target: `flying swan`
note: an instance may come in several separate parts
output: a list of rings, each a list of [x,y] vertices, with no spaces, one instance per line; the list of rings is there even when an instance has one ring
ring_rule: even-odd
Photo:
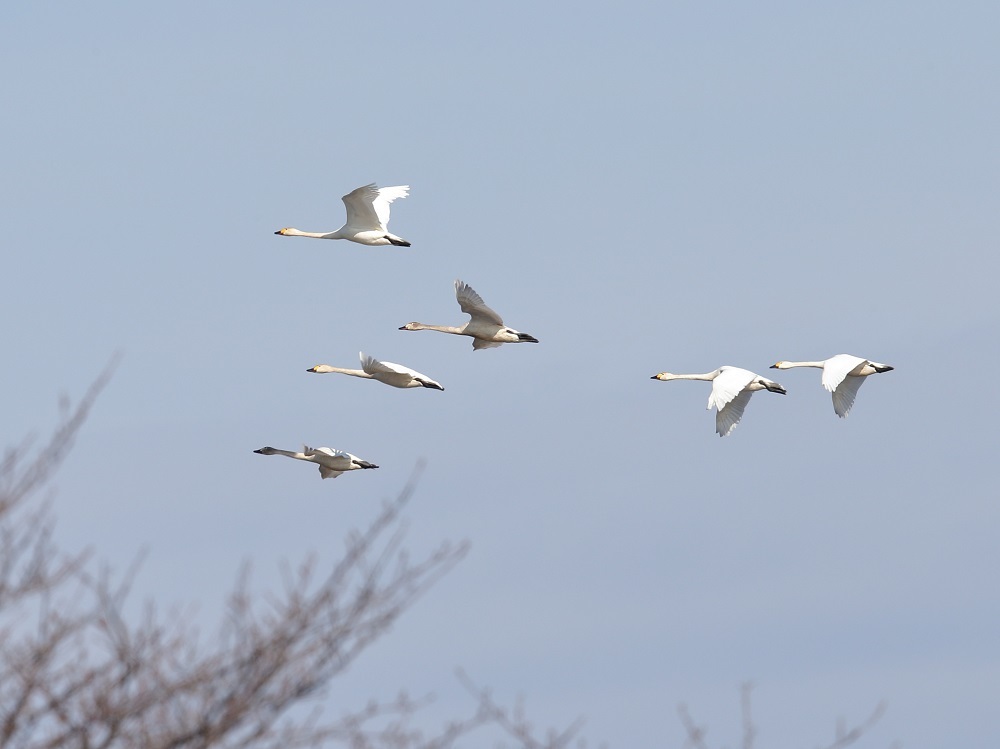
[[[306,371],[314,373],[339,373],[361,378],[372,379],[397,388],[411,388],[420,387],[443,390],[443,386],[425,375],[401,365],[390,362],[382,362],[359,351],[362,370],[339,368],[324,364],[316,365]]]
[[[667,372],[662,372],[650,378],[663,381],[678,380],[697,380],[712,381],[712,391],[709,397],[707,408],[716,407],[716,432],[722,437],[728,436],[740,421],[746,406],[753,392],[763,390],[783,394],[787,391],[779,384],[748,370],[731,366],[723,366],[713,371],[703,374],[674,374]]]
[[[410,190],[408,185],[379,188],[373,183],[356,189],[342,197],[347,213],[346,223],[338,230],[325,233],[305,232],[289,227],[278,230],[275,234],[287,236],[299,236],[328,239],[345,239],[370,246],[393,245],[407,247],[411,246],[410,242],[387,231],[390,211],[390,203],[399,198],[405,198]]]
[[[266,446],[253,451],[257,454],[268,455],[281,455],[318,464],[320,474],[322,479],[335,478],[347,471],[362,469],[375,469],[379,467],[354,455],[337,449],[326,447],[312,448],[304,445],[302,452],[287,451]]]
[[[839,417],[846,418],[854,403],[858,390],[869,375],[891,371],[895,367],[845,354],[839,354],[822,361],[805,362],[780,361],[770,367],[781,370],[799,367],[815,367],[823,370],[821,380],[823,386],[831,393],[834,410]]]
[[[474,350],[497,347],[505,343],[514,343],[525,342],[538,343],[537,339],[530,335],[505,326],[500,316],[486,305],[478,293],[459,279],[455,280],[456,296],[462,311],[470,315],[471,320],[462,326],[441,326],[412,322],[400,327],[399,330],[433,330],[441,332],[472,337]]]

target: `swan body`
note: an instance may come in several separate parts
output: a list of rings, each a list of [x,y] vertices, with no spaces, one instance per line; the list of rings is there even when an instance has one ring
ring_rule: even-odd
[[[300,236],[327,239],[344,239],[371,246],[391,245],[409,247],[412,243],[387,231],[390,211],[390,203],[399,198],[404,198],[408,195],[409,185],[379,188],[373,183],[356,189],[342,197],[347,213],[346,223],[338,230],[331,232],[306,232],[290,227],[279,229],[275,234],[287,236]]]
[[[520,332],[506,326],[500,316],[485,304],[477,292],[458,278],[455,282],[456,296],[461,309],[470,316],[470,321],[462,326],[442,326],[411,322],[399,328],[401,330],[433,330],[441,332],[472,337],[474,350],[497,347],[505,343],[514,343],[525,342],[538,343],[538,340],[529,334]]]
[[[379,467],[352,454],[332,448],[326,447],[312,448],[304,445],[302,452],[282,450],[267,446],[253,451],[255,453],[265,455],[281,455],[318,464],[320,474],[322,479],[335,478],[348,471],[362,469],[375,469]]]
[[[823,369],[821,380],[822,384],[831,394],[834,409],[839,418],[846,418],[854,403],[858,390],[869,375],[891,371],[895,367],[846,354],[839,354],[825,360],[800,362],[780,361],[770,367],[777,369],[788,369],[800,367],[810,367]]]
[[[441,390],[445,390],[439,383],[416,371],[395,363],[379,361],[359,351],[362,370],[339,368],[324,364],[316,365],[306,371],[316,373],[339,373],[361,378],[372,379],[397,388],[412,388],[421,387]]]
[[[720,437],[728,436],[735,428],[742,418],[744,410],[753,392],[764,390],[785,395],[787,391],[779,384],[748,370],[731,366],[723,366],[713,371],[702,374],[674,374],[667,372],[662,372],[650,378],[663,381],[680,380],[703,380],[712,382],[712,390],[708,400],[707,410],[716,407],[716,431]]]

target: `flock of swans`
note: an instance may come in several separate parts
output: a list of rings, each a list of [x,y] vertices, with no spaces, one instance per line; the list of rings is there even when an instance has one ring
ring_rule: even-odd
[[[716,431],[721,437],[728,436],[739,422],[753,392],[764,390],[784,395],[787,391],[778,383],[745,369],[729,366],[723,366],[713,371],[702,374],[676,374],[662,372],[650,378],[663,381],[678,380],[705,380],[713,383],[706,409],[716,408]],[[847,354],[839,354],[825,360],[809,362],[778,361],[771,369],[788,369],[800,367],[815,367],[823,370],[821,383],[831,394],[835,413],[842,418],[846,418],[852,407],[858,390],[866,377],[873,374],[891,371],[894,367]]]
[[[343,239],[371,246],[391,245],[409,247],[411,243],[387,230],[391,202],[409,195],[409,185],[379,188],[373,183],[356,189],[342,197],[348,215],[342,228],[329,232],[306,232],[287,226],[274,234],[324,239]],[[703,374],[675,374],[663,371],[650,378],[661,381],[700,380],[713,383],[706,409],[716,408],[716,432],[722,437],[729,436],[739,423],[753,392],[763,390],[784,395],[787,391],[778,383],[740,367],[723,366]],[[445,326],[411,322],[399,327],[405,331],[429,330],[472,337],[473,350],[498,347],[505,343],[539,343],[535,337],[506,326],[500,316],[486,304],[478,293],[460,279],[455,280],[455,293],[460,307],[471,319],[462,326]],[[821,384],[831,393],[835,414],[844,419],[850,411],[860,387],[868,376],[891,371],[892,366],[846,354],[839,354],[821,361],[779,361],[770,368],[780,370],[803,367],[822,368]],[[319,364],[308,369],[311,373],[337,373],[378,381],[396,388],[425,388],[445,390],[441,384],[425,375],[402,365],[381,361],[360,352],[361,370]],[[280,455],[317,464],[322,478],[334,478],[347,471],[379,468],[375,464],[343,451],[327,447],[313,448],[304,446],[302,452],[282,450],[267,446],[253,452],[265,455]]]

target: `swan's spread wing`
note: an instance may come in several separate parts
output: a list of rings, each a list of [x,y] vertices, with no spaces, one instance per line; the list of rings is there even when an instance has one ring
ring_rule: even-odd
[[[383,362],[361,353],[361,359],[363,371],[387,383],[400,387],[405,387],[414,379],[422,378],[424,380],[430,380],[427,376],[404,366],[391,362]]]
[[[398,198],[403,198],[407,197],[409,189],[408,185],[380,188],[377,190],[378,194],[373,203],[373,208],[383,229],[386,228],[389,220],[391,202]]]
[[[377,373],[392,374],[409,374],[413,371],[390,362],[382,362],[362,353],[361,352],[360,357],[362,365],[363,371],[373,375]]]
[[[857,376],[847,376],[832,393],[832,400],[835,411],[839,417],[846,418],[852,407],[859,389],[866,379],[865,377]]]
[[[475,338],[473,340],[473,346],[474,350],[499,347],[499,346],[503,345],[502,342],[489,341]]]
[[[477,292],[459,279],[455,280],[455,286],[457,299],[462,311],[470,315],[473,321],[479,321],[491,323],[498,325],[504,325],[500,316],[486,305]]]
[[[326,447],[310,448],[305,450],[306,455],[312,456],[316,458],[317,462],[322,461],[321,465],[324,465],[332,470],[345,469],[349,467],[353,457],[348,453],[337,449]]]
[[[347,211],[347,217],[345,225],[359,231],[386,231],[386,228],[380,217],[374,204],[379,197],[379,189],[373,183],[356,189],[342,197]],[[385,208],[386,218],[388,217],[388,204]]]
[[[343,471],[334,470],[323,465],[319,465],[319,470],[322,479],[335,478],[342,475]]]
[[[749,390],[743,390],[731,401],[725,406],[716,412],[716,430],[719,435],[723,437],[730,434],[742,418],[745,408],[753,393]]]
[[[841,354],[830,358],[825,362],[822,373],[822,385],[829,391],[834,392],[848,375],[852,371],[857,367],[867,362],[864,359],[846,354]]]
[[[709,399],[708,408],[714,407],[720,412],[729,404],[735,400],[746,387],[758,376],[754,372],[740,368],[726,366],[721,368],[721,373],[712,380],[712,391]],[[742,414],[742,406],[739,413]]]

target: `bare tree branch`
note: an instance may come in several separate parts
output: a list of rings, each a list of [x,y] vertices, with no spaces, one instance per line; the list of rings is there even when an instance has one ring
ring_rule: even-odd
[[[846,728],[846,721],[842,718],[837,721],[834,742],[826,746],[825,749],[841,749],[854,743],[860,739],[864,733],[874,726],[881,718],[887,707],[884,701],[878,704],[868,718],[852,728]]]
[[[859,724],[848,729],[843,719],[838,720],[833,744],[826,745],[823,749],[842,749],[856,742],[875,725],[885,712],[886,704],[883,702],[878,704],[870,716]],[[752,749],[757,733],[756,727],[752,719],[751,700],[753,685],[748,682],[741,685],[741,704],[743,736],[742,741],[743,749]],[[696,749],[709,749],[705,740],[706,730],[696,724],[685,705],[681,704],[678,708],[678,713],[686,734],[684,746]]]

